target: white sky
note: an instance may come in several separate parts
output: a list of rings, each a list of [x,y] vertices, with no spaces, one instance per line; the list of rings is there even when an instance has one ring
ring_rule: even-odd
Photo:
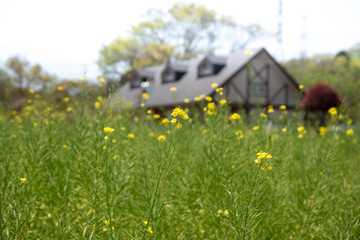
[[[82,76],[85,68],[87,70],[86,77],[92,79],[100,75],[96,63],[102,46],[108,44],[117,37],[125,36],[132,25],[136,24],[147,11],[152,8],[161,9],[165,11],[178,2],[195,3],[203,5],[210,9],[215,10],[218,15],[229,15],[240,24],[257,23],[270,32],[276,32],[278,24],[278,10],[279,0],[195,0],[191,1],[165,0],[131,0],[125,1],[113,0],[0,0],[0,66],[2,66],[10,56],[18,55],[26,59],[33,64],[39,63],[49,72],[54,74],[61,78],[78,78]],[[283,0],[283,59],[299,57],[301,46],[301,35],[305,27],[307,35],[306,43],[308,56],[320,53],[335,53],[341,50],[346,49],[360,42],[360,0]],[[276,39],[268,39],[254,43],[251,47],[264,47],[277,58],[281,57],[276,49]],[[306,15],[306,22],[302,20]]]

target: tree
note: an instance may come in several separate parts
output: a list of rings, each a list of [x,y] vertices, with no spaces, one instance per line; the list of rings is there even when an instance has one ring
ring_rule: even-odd
[[[224,16],[218,17],[214,10],[209,10],[203,6],[192,4],[175,4],[168,12],[164,12],[157,10],[152,10],[147,13],[146,19],[137,25],[132,27],[128,37],[121,37],[116,39],[112,42],[101,49],[98,63],[104,75],[114,74],[118,78],[125,71],[165,63],[173,58],[180,59],[188,59],[193,57],[212,53],[218,48],[221,37],[225,33],[233,35],[240,30],[244,35],[249,36],[247,39],[243,38],[242,44],[228,44],[238,49],[244,47],[249,43],[261,35],[262,31],[261,27],[257,25],[242,26],[234,22],[230,17]],[[237,42],[239,39],[230,38]]]

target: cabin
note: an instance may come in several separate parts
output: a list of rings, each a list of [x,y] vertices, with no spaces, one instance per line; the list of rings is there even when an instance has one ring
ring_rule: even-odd
[[[229,101],[231,108],[237,108],[242,107],[249,111],[254,107],[265,107],[271,105],[277,107],[284,104],[288,109],[294,108],[297,104],[299,97],[299,88],[297,83],[275,59],[263,48],[254,51],[250,54],[246,54],[242,51],[235,52],[231,53],[226,56],[206,56],[200,59],[198,58],[182,61],[171,62],[166,64],[132,71],[128,76],[127,82],[115,93],[115,102],[125,102],[130,103],[132,107],[138,108],[142,102],[142,93],[147,92],[149,97],[146,103],[146,107],[155,109],[176,107],[184,104],[184,99],[188,99],[196,105],[199,96],[214,96],[217,92],[210,86],[214,83],[223,88],[223,96]],[[176,92],[169,90],[174,87],[177,89]]]

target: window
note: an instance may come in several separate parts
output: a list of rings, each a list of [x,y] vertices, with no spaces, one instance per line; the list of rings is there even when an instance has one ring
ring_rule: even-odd
[[[200,66],[199,69],[199,77],[201,77],[208,76],[213,74],[213,65],[211,63],[207,62],[206,62]]]
[[[139,88],[141,84],[142,81],[141,76],[140,78],[139,76],[131,80],[131,84],[130,85],[131,88]]]
[[[258,97],[266,97],[267,95],[268,88],[266,83],[251,83],[250,88],[250,90],[251,96]]]

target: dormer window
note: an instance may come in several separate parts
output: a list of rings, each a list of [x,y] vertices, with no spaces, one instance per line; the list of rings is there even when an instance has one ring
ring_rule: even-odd
[[[176,81],[175,72],[169,69],[167,70],[163,73],[163,82],[165,83],[172,82]]]
[[[167,66],[163,72],[162,77],[162,81],[163,83],[167,83],[179,81],[186,72],[186,70],[187,66],[170,64],[170,65]]]
[[[225,66],[226,60],[225,58],[221,58],[212,56],[208,56],[201,62],[198,68],[198,77],[200,78],[218,74],[223,68]]]
[[[145,89],[149,87],[153,81],[153,73],[148,71],[140,70],[135,70],[127,74],[126,78],[129,79],[130,83],[130,88],[141,88]]]
[[[213,74],[213,65],[211,63],[207,62],[205,62],[201,67],[200,65],[199,72],[199,77],[201,77],[208,76]]]

